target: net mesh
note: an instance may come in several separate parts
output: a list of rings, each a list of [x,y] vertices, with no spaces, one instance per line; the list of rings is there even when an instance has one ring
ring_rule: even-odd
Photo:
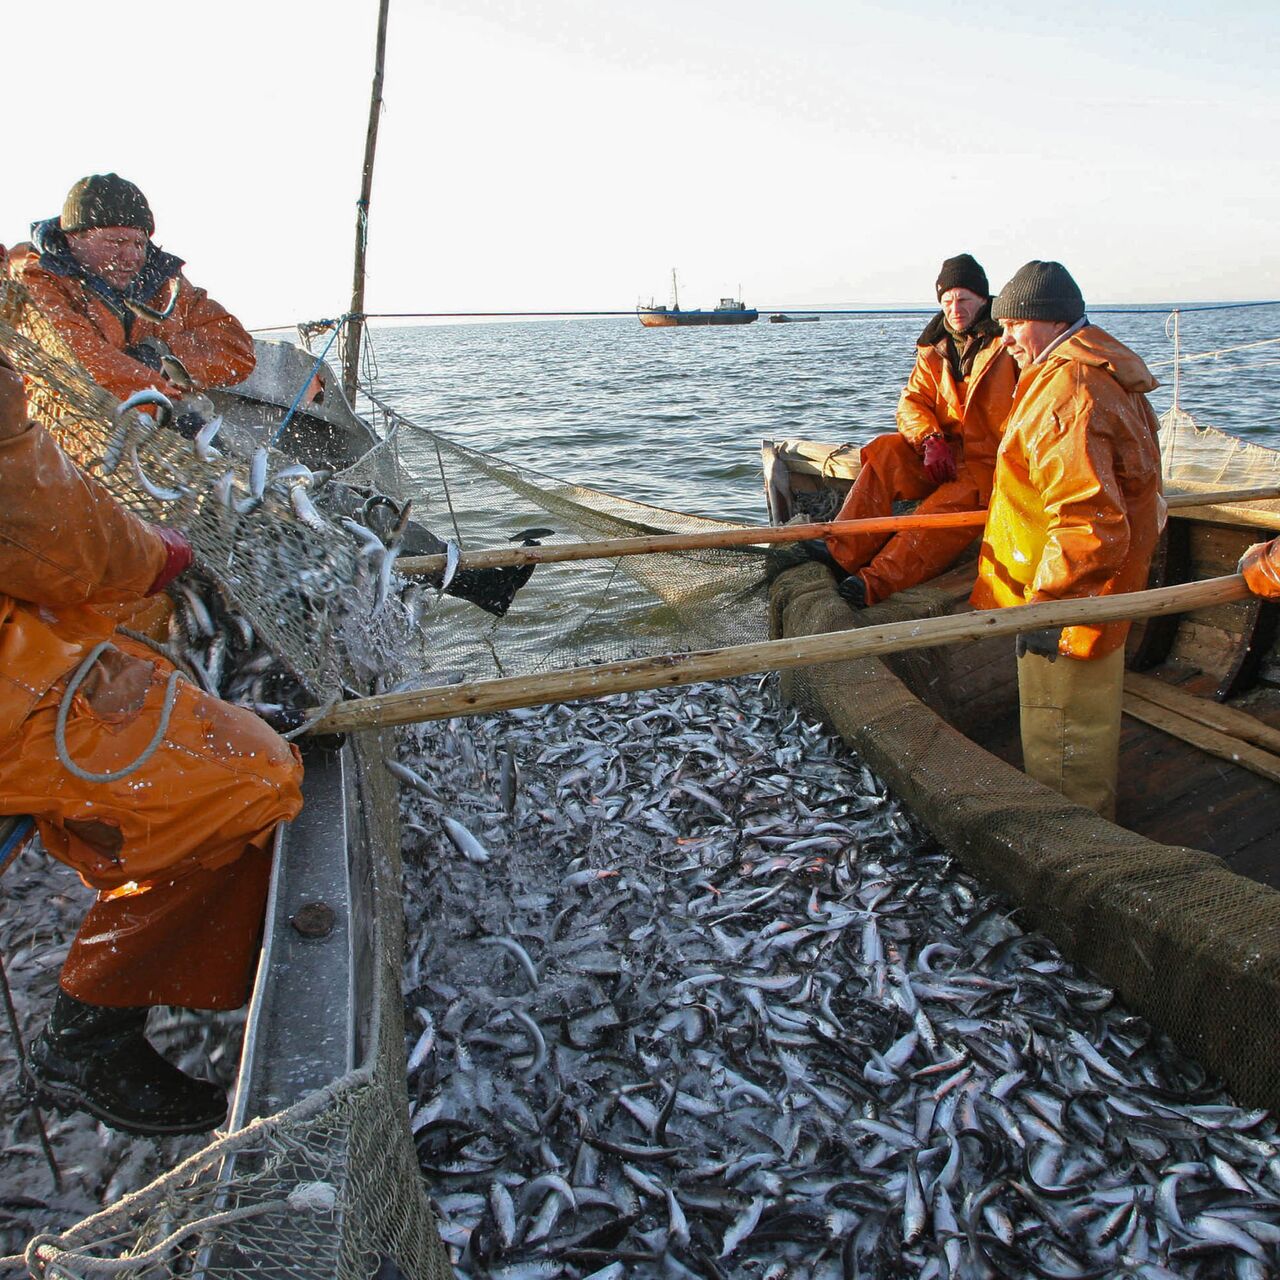
[[[111,396],[96,385],[18,284],[0,281],[0,344],[26,378],[31,415],[54,434],[64,451],[129,509],[152,523],[181,529],[192,543],[201,575],[209,582],[223,611],[249,620],[241,658],[248,663],[261,651],[281,663],[309,700],[324,701],[347,687],[365,688],[375,673],[402,670],[412,651],[402,609],[394,598],[380,601],[377,577],[349,529],[341,524],[343,487],[331,482],[311,500],[313,481],[279,450],[226,424],[213,445],[217,452],[202,456],[193,440],[158,425],[152,411],[123,412]],[[388,449],[364,465],[360,474],[377,474],[394,494]]]
[[[767,638],[763,553],[755,548],[690,550],[538,566],[507,616],[485,621],[462,601],[446,598],[434,607],[429,667],[480,679],[713,645],[746,643]],[[545,544],[664,534],[697,534],[736,527],[726,522],[660,508],[556,478],[527,465],[469,447],[406,417],[380,399],[365,394],[370,413],[398,443],[401,481],[417,512],[429,513],[435,534],[454,539],[464,550],[498,546],[533,526],[554,529]]]

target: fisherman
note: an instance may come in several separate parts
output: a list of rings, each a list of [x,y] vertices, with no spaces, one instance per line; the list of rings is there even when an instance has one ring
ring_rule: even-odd
[[[1157,419],[1145,395],[1158,385],[1142,359],[1089,320],[1078,284],[1058,261],[1030,261],[1015,273],[991,306],[1003,332],[1002,341],[1021,370],[1013,406],[1001,443],[972,602],[986,608],[1108,595],[1143,589],[1164,516]],[[1127,622],[1050,628],[1019,634],[1016,643],[1024,766],[1029,775],[1109,818],[1114,815]]]
[[[876,437],[861,450],[859,474],[836,518],[842,520],[891,516],[896,503],[919,500],[918,513],[981,510],[989,499],[997,449],[1017,379],[1017,368],[999,343],[999,329],[990,316],[990,290],[984,269],[966,252],[944,261],[934,286],[941,307],[918,337],[914,367],[897,407],[897,430]],[[839,592],[855,608],[877,603],[898,591],[930,579],[953,564],[977,536],[976,528],[910,530],[899,533],[831,533],[781,558],[795,564],[805,554],[829,565],[837,575]]]
[[[142,599],[160,591],[192,563],[192,549],[181,533],[148,524],[117,503],[98,481],[78,470],[44,429],[28,420],[21,377],[0,361],[0,813],[33,815],[45,848],[99,892],[69,949],[48,1024],[32,1044],[29,1065],[36,1094],[60,1109],[82,1109],[117,1129],[149,1135],[206,1132],[226,1118],[224,1090],[170,1065],[144,1037],[147,1015],[153,1004],[212,1010],[234,1009],[246,1000],[257,957],[275,827],[300,811],[301,762],[297,752],[252,714],[204,693],[148,647],[120,635],[98,607]]]
[[[69,190],[60,216],[32,224],[32,242],[11,252],[10,270],[96,382],[121,401],[142,389],[155,388],[174,401],[193,390],[239,383],[255,365],[254,342],[236,318],[182,275],[183,260],[158,248],[151,239],[156,225],[147,199],[137,186],[112,172],[85,176]]]

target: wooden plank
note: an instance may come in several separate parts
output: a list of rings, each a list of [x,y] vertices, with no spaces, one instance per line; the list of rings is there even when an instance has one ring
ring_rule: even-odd
[[[1152,677],[1130,672],[1125,675],[1125,691],[1170,710],[1216,731],[1254,744],[1268,751],[1280,754],[1280,731],[1246,712],[1192,695]]]
[[[1208,727],[1137,695],[1126,692],[1123,703],[1124,713],[1187,742],[1208,754],[1240,766],[1274,782],[1280,782],[1280,757],[1227,734]]]
[[[1053,626],[1092,625],[1180,611],[1192,611],[1216,602],[1247,597],[1249,589],[1241,576],[1237,575],[1156,590],[1042,603],[889,624],[692,653],[674,653],[530,676],[510,677],[418,691],[377,695],[337,705],[310,724],[309,733],[343,732],[380,725],[396,725],[531,706],[596,698],[615,693],[680,686],[735,676],[969,642]]]

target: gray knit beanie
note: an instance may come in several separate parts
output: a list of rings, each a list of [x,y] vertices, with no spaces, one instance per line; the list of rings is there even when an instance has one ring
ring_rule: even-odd
[[[939,301],[944,293],[953,288],[964,288],[983,298],[991,297],[987,275],[980,264],[969,254],[965,253],[944,260],[936,284],[936,295]]]
[[[1037,320],[1074,323],[1085,315],[1085,303],[1078,285],[1063,265],[1055,261],[1032,260],[1019,269],[1003,288],[992,304],[992,317],[997,320]]]
[[[66,197],[60,219],[60,227],[64,232],[109,227],[130,227],[142,230],[150,237],[155,227],[153,215],[145,196],[136,185],[114,173],[88,175],[76,183]]]

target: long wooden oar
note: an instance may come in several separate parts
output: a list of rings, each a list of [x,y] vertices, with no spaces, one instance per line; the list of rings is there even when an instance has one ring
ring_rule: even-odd
[[[910,530],[979,527],[985,523],[986,510],[866,518],[855,520],[772,526],[731,527],[702,533],[649,535],[546,546],[493,548],[463,555],[459,569],[475,569],[615,558],[622,556],[701,549],[717,549],[787,543],[818,538],[830,533],[897,533]],[[1274,486],[1190,494],[1167,494],[1166,502],[1171,509],[1280,498],[1280,488]],[[445,569],[445,555],[400,556],[395,569],[403,575],[433,574]]]
[[[604,696],[617,693],[688,684],[779,669],[949,645],[1050,627],[1102,623],[1183,612],[1243,599],[1250,594],[1242,575],[1231,575],[1198,582],[1124,594],[1045,603],[866,627],[818,635],[609,663],[532,676],[512,677],[358,699],[336,706],[313,725],[311,732],[329,733],[417,722]]]

